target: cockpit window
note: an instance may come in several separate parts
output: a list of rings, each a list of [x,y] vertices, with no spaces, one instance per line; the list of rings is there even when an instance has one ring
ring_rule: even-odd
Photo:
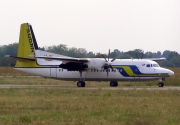
[[[146,64],[146,67],[159,67],[159,65],[157,64]]]
[[[155,67],[159,67],[159,65],[158,64],[154,64],[151,66]]]

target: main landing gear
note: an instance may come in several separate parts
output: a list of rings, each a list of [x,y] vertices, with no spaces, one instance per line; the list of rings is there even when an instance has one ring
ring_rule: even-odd
[[[116,81],[111,81],[110,83],[110,87],[117,87],[118,86],[118,82]]]
[[[82,77],[82,71],[79,71],[80,75],[80,79],[77,83],[77,87],[85,87],[85,83],[83,78]]]
[[[160,87],[164,87],[164,83],[163,82],[159,82],[158,85]]]
[[[77,87],[85,87],[85,82],[83,81],[78,81],[77,83]]]

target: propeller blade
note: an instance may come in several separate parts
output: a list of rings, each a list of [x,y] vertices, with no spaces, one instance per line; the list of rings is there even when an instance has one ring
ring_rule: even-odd
[[[109,50],[108,56],[108,60],[109,62],[110,52],[110,48]]]
[[[105,64],[103,67],[105,70],[109,68],[109,66]]]
[[[109,71],[109,67],[107,70],[106,68],[107,76],[108,78]]]
[[[106,62],[108,62],[104,55],[102,55]]]
[[[113,67],[110,65],[109,67],[114,71]]]
[[[116,60],[117,59],[115,58],[110,61],[112,62]]]

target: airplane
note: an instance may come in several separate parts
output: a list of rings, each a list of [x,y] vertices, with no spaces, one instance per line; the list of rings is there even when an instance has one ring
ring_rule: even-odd
[[[18,48],[17,57],[8,55],[4,56],[7,57],[16,59],[16,64],[14,69],[40,76],[47,78],[62,80],[71,81],[77,81],[77,87],[85,87],[85,81],[110,81],[110,87],[117,87],[119,81],[129,81],[127,82],[136,81],[147,81],[158,80],[158,87],[164,87],[164,82],[165,78],[169,77],[174,75],[174,72],[168,69],[160,67],[156,61],[164,60],[166,58],[134,59],[115,59],[117,58],[109,59],[110,51],[107,58],[103,57],[104,58],[75,58],[57,54],[45,51],[39,49],[32,27],[29,23],[23,23],[20,28],[20,32]]]

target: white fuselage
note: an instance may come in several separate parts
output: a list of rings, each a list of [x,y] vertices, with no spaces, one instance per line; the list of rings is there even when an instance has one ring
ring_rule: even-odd
[[[155,80],[159,80],[157,79],[168,77],[174,74],[171,70],[166,69],[159,66],[156,62],[148,60],[127,59],[126,59],[116,59],[112,64],[113,70],[109,69],[109,71],[101,69],[101,67],[97,69],[88,69],[84,71],[82,71],[82,78],[87,81],[138,81]],[[38,59],[37,64],[42,67],[33,68],[27,67],[19,68],[21,67],[16,68],[16,69],[33,74],[54,79],[66,80],[73,81],[77,81],[80,79],[80,75],[79,71],[69,71],[65,69],[59,68],[59,65],[63,62],[61,61],[49,61],[42,59]],[[97,58],[99,59],[96,59],[95,57],[94,61],[98,62],[98,61],[95,60],[101,60],[103,61],[99,61],[100,63],[105,60]]]

